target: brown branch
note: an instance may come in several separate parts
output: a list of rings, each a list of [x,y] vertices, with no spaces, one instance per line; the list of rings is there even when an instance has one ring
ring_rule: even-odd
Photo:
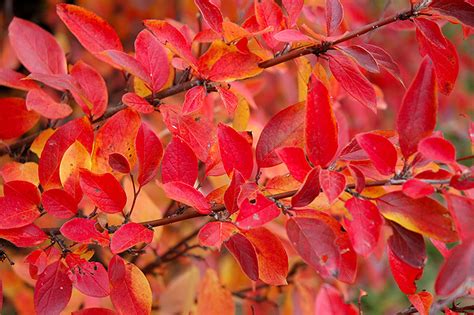
[[[176,215],[164,218],[149,221],[141,222],[140,224],[147,226],[155,227],[162,226],[188,220],[193,218],[200,217],[208,216],[209,214],[204,214],[197,212],[197,210],[191,207],[187,206],[185,209],[185,213],[181,215]],[[367,182],[365,187],[370,187],[390,185],[390,186],[401,185],[406,182],[406,179],[390,179],[386,180],[382,180]],[[296,194],[297,190],[292,190],[286,192],[275,194],[265,196],[271,198],[275,200],[279,200],[291,197]],[[219,204],[212,207],[210,214],[224,211],[226,209],[225,205]],[[421,180],[433,185],[441,184],[445,184],[449,183],[449,180]],[[43,228],[44,231],[50,234],[60,234],[58,226],[54,228]],[[345,189],[355,189],[355,184],[347,184]]]
[[[142,272],[145,274],[150,273],[157,267],[161,265],[162,263],[170,260],[169,257],[171,255],[178,252],[179,248],[186,245],[190,240],[197,236],[202,226],[200,226],[200,227],[196,229],[181,240],[176,244],[154,260],[146,265],[142,268]],[[186,248],[186,251],[180,251],[178,256],[174,255],[173,258],[174,259],[180,256],[186,252],[190,248]]]
[[[338,39],[332,42],[323,42],[319,44],[298,48],[276,57],[259,63],[258,66],[264,69],[269,68],[299,57],[312,54],[319,55],[324,53],[333,48],[337,45],[382,27],[400,20],[405,20],[418,15],[418,10],[409,9],[367,25],[359,29],[342,36]],[[154,104],[159,104],[161,100],[170,96],[175,95],[188,90],[196,86],[203,84],[203,80],[198,79],[193,80],[178,84],[159,92],[155,94],[153,99],[148,99]],[[14,152],[22,148],[28,148],[41,131],[40,131],[21,139],[14,143],[0,147],[0,156]],[[127,106],[121,103],[116,106],[111,108],[101,117],[93,121],[94,125],[106,120]]]

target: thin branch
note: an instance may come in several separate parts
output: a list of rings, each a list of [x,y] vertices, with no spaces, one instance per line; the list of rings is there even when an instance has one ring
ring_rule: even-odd
[[[210,215],[214,213],[221,212],[226,209],[225,205],[219,204],[212,207],[210,214],[204,214],[197,212],[197,210],[186,205],[184,214],[172,216],[160,219],[142,222],[140,224],[147,226],[155,227],[167,225],[191,219],[198,217],[202,217]],[[367,182],[365,187],[372,187],[390,185],[390,186],[401,185],[407,181],[406,179],[395,180],[393,179],[386,180],[382,180]],[[292,190],[286,192],[270,195],[268,195],[265,197],[277,200],[289,198],[296,194],[297,190]],[[438,185],[449,183],[449,180],[421,180],[433,185]],[[50,234],[60,234],[59,227],[54,228],[43,228],[44,231]],[[355,189],[355,184],[347,184],[345,189]]]
[[[155,268],[159,266],[164,262],[169,260],[169,256],[173,254],[178,252],[178,251],[181,247],[186,245],[187,243],[188,242],[198,235],[199,232],[203,225],[191,232],[190,234],[189,234],[172,247],[170,248],[164,253],[148,264],[142,268],[142,272],[146,274],[152,272]],[[180,256],[186,252],[186,251],[191,248],[187,248],[185,252],[181,251],[179,255],[177,256],[173,256],[173,258],[176,258]]]

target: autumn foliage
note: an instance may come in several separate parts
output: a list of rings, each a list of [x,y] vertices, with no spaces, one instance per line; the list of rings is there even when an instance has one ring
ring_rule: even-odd
[[[144,12],[125,1],[120,15],[114,14],[114,1],[79,1],[83,6],[61,3],[51,6],[45,19],[48,30],[20,17],[9,18],[0,56],[0,107],[0,171],[3,195],[0,203],[0,312],[25,314],[282,314],[350,314],[388,312],[431,314],[441,311],[451,315],[474,309],[474,232],[474,174],[473,161],[474,124],[468,116],[474,112],[472,33],[474,25],[474,2],[470,0],[399,1],[380,9],[372,1],[308,0],[196,0],[192,1],[154,1]],[[405,299],[401,303],[385,303],[379,293],[388,287]],[[380,308],[374,308],[371,296],[379,296]]]

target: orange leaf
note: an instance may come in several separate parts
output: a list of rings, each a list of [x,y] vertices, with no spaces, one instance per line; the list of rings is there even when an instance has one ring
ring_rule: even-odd
[[[119,256],[115,255],[111,260],[109,264],[109,276],[111,288],[110,298],[114,306],[120,314],[125,314],[129,313],[134,314],[141,314],[145,315],[151,313],[152,301],[152,292],[148,280],[139,268],[133,264],[125,261]]]
[[[404,194],[401,190],[387,194],[377,199],[377,204],[383,216],[390,220],[394,221],[401,225],[407,229],[444,242],[452,242],[457,240],[458,236],[456,232],[453,228],[453,223],[449,211],[436,201],[427,197],[416,199],[412,199]]]
[[[220,284],[217,274],[214,269],[207,269],[198,289],[197,306],[196,315],[202,315],[235,314],[235,306],[233,301],[231,292]]]

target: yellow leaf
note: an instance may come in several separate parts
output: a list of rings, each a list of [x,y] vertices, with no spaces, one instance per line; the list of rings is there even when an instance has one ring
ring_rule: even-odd
[[[40,133],[35,139],[30,147],[30,150],[34,153],[39,157],[40,157],[44,147],[48,139],[54,134],[55,130],[51,128],[48,128]]]
[[[245,131],[247,127],[250,115],[250,111],[249,104],[245,98],[239,98],[239,101],[236,109],[234,114],[233,127],[235,130],[240,131]]]
[[[60,175],[61,183],[64,185],[71,176],[76,177],[73,179],[78,181],[79,168],[85,168],[90,170],[91,166],[91,158],[89,153],[85,147],[78,141],[75,141],[66,151],[61,161],[60,166]]]

